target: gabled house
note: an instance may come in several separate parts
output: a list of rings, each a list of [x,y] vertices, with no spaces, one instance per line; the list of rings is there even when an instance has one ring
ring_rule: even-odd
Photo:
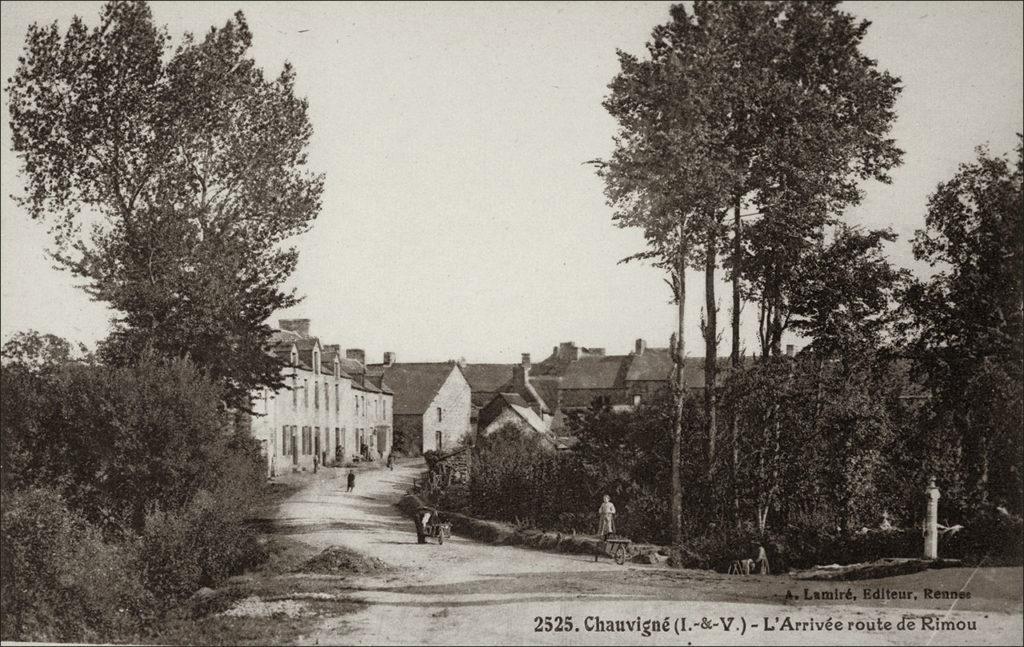
[[[530,354],[523,353],[520,364],[479,364],[467,363],[462,365],[462,369],[471,389],[475,420],[478,429],[482,428],[478,418],[482,410],[486,406],[497,396],[504,393],[518,395],[543,423],[545,428],[551,423],[551,409],[533,383]]]
[[[553,438],[549,432],[548,426],[524,398],[516,393],[498,393],[479,411],[478,426],[478,436],[486,436],[506,426],[512,426],[523,432],[538,434],[553,443]]]
[[[388,385],[393,393],[394,403],[393,415],[395,434],[402,444],[395,448],[407,454],[414,454],[430,451],[447,451],[472,438],[471,414],[472,410],[471,389],[459,364],[455,362],[433,363],[397,363],[393,353],[385,353],[385,363],[369,365],[367,369],[368,382],[372,382],[378,378]]]

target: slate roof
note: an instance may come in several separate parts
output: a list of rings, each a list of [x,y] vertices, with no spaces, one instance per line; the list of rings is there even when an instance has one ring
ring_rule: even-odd
[[[369,365],[366,370],[370,376],[382,376],[384,381],[389,385],[394,394],[393,415],[423,415],[439,390],[453,370],[459,370],[457,364],[447,363],[396,363],[389,366],[379,365]]]
[[[383,375],[373,375],[367,374],[365,377],[365,381],[373,384],[380,392],[393,395],[393,391],[384,379]]]
[[[506,389],[513,380],[513,364],[467,364],[462,368],[463,373],[473,392],[498,393]]]
[[[568,364],[563,373],[561,389],[610,389],[623,388],[628,356],[603,356],[582,358]]]
[[[560,378],[556,376],[541,376],[537,377],[532,375],[529,378],[529,383],[543,400],[550,411],[556,411],[559,405],[559,390]]]
[[[647,348],[643,353],[615,356],[599,356],[581,357],[574,361],[561,360],[554,354],[538,365],[538,370],[530,379],[531,383],[541,396],[554,407],[558,400],[555,394],[558,389],[571,390],[598,390],[625,389],[628,382],[669,382],[673,366],[668,348]],[[687,356],[685,378],[687,388],[704,388],[704,357]],[[723,377],[730,367],[729,358],[719,358],[719,375]],[[555,386],[555,377],[561,377],[561,385]],[[753,361],[752,357],[744,361]]]
[[[340,357],[341,370],[351,376],[361,375],[365,373],[366,369],[363,364],[356,360],[343,357]]]
[[[292,342],[288,342],[278,341],[279,342],[274,342],[270,349],[270,354],[274,355],[276,358],[286,363],[286,364],[290,362],[292,346]]]
[[[626,377],[627,381],[669,381],[673,368],[673,364],[668,349],[656,348],[647,348],[641,355],[632,355]]]
[[[339,352],[325,348],[322,352],[322,371],[333,375],[334,371],[334,361],[336,356],[340,356]],[[353,379],[351,375],[345,370],[343,360],[341,363],[340,377],[344,378]]]
[[[271,334],[270,341],[275,343],[282,342],[294,342],[303,339],[303,337],[294,331],[278,330],[274,330]]]

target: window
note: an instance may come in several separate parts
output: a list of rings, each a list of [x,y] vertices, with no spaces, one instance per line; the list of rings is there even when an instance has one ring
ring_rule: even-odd
[[[357,394],[355,397],[354,395],[355,407],[355,414],[358,418],[359,412],[359,397]]]
[[[365,396],[360,396],[361,398],[361,404],[363,413],[363,417],[366,417],[367,414],[365,402]]]
[[[304,379],[303,384],[303,393],[304,407],[308,409],[309,405],[308,390],[308,380]]]
[[[633,400],[633,405],[638,407],[641,403],[641,395],[637,394],[639,395],[634,395]]]
[[[438,422],[442,422],[443,418],[442,408],[438,407],[437,406],[436,412],[437,410],[437,418]]]
[[[320,392],[320,385],[318,381],[314,385],[314,408],[319,410]]]
[[[436,444],[435,451],[441,451],[442,447],[442,432],[439,430],[435,432],[435,438]]]
[[[339,388],[339,384],[334,384],[335,398],[335,409],[336,413],[341,411],[340,410]]]
[[[288,445],[289,432],[289,428],[286,424],[282,429],[281,455],[286,456],[289,450]]]
[[[297,380],[293,374],[291,383],[292,397],[292,401],[293,409],[297,407],[297,396],[298,392],[297,385]]]

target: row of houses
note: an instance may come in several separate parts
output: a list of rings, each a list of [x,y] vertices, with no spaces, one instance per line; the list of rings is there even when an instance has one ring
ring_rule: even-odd
[[[323,344],[311,333],[308,319],[281,320],[270,350],[284,361],[283,375],[286,388],[275,393],[265,390],[254,398],[253,432],[263,443],[272,474],[289,469],[311,469],[315,458],[325,465],[357,458],[377,460],[394,450],[410,455],[431,451],[447,452],[472,439],[509,425],[538,434],[556,449],[568,449],[574,441],[567,433],[567,421],[570,415],[598,404],[620,410],[633,408],[668,388],[673,367],[668,348],[649,348],[643,339],[636,340],[631,353],[609,356],[603,348],[578,347],[574,342],[562,342],[543,360],[534,364],[529,353],[522,354],[519,364],[470,363],[463,361],[401,363],[393,352],[384,353],[381,363],[367,363],[364,351]],[[687,370],[686,388],[704,389],[704,370]],[[703,358],[690,357],[691,366],[703,366]]]
[[[310,334],[310,319],[290,319],[279,321],[279,329],[272,335],[270,351],[283,362],[282,376],[285,387],[276,392],[266,389],[252,395],[251,433],[261,442],[271,476],[291,470],[312,470],[315,464],[334,464],[356,460],[379,460],[392,450],[394,397],[392,389],[379,376],[369,375],[365,365],[365,353],[360,349],[341,349],[340,345],[323,344],[319,338]]]

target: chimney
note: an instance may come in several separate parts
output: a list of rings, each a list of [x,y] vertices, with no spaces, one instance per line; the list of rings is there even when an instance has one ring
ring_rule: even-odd
[[[303,338],[308,338],[310,330],[310,319],[281,319],[279,322],[279,326],[282,330],[296,333]]]
[[[528,386],[528,381],[531,364],[530,353],[523,353],[521,364],[513,366],[513,390],[518,393],[523,394],[531,390]]]
[[[576,361],[579,357],[579,350],[574,343],[570,341],[571,342],[560,342],[558,349],[558,359],[565,361]]]
[[[646,349],[646,341],[641,338],[640,339],[636,339],[635,344],[635,355],[643,355]]]
[[[383,358],[383,362],[384,366],[388,366],[389,367],[393,365],[396,361],[396,353],[388,351],[384,353]]]
[[[346,349],[346,358],[357,361],[364,365],[365,365],[365,353],[363,349]]]
[[[787,344],[786,347],[786,355],[789,357],[794,357],[795,353],[794,345],[792,344]]]
[[[340,345],[336,344],[332,344],[328,345],[323,345],[323,349],[325,353],[334,353],[340,355]]]
[[[523,393],[526,389],[526,384],[529,368],[522,365],[514,365],[512,368],[513,379],[512,386],[512,390],[517,393]]]

